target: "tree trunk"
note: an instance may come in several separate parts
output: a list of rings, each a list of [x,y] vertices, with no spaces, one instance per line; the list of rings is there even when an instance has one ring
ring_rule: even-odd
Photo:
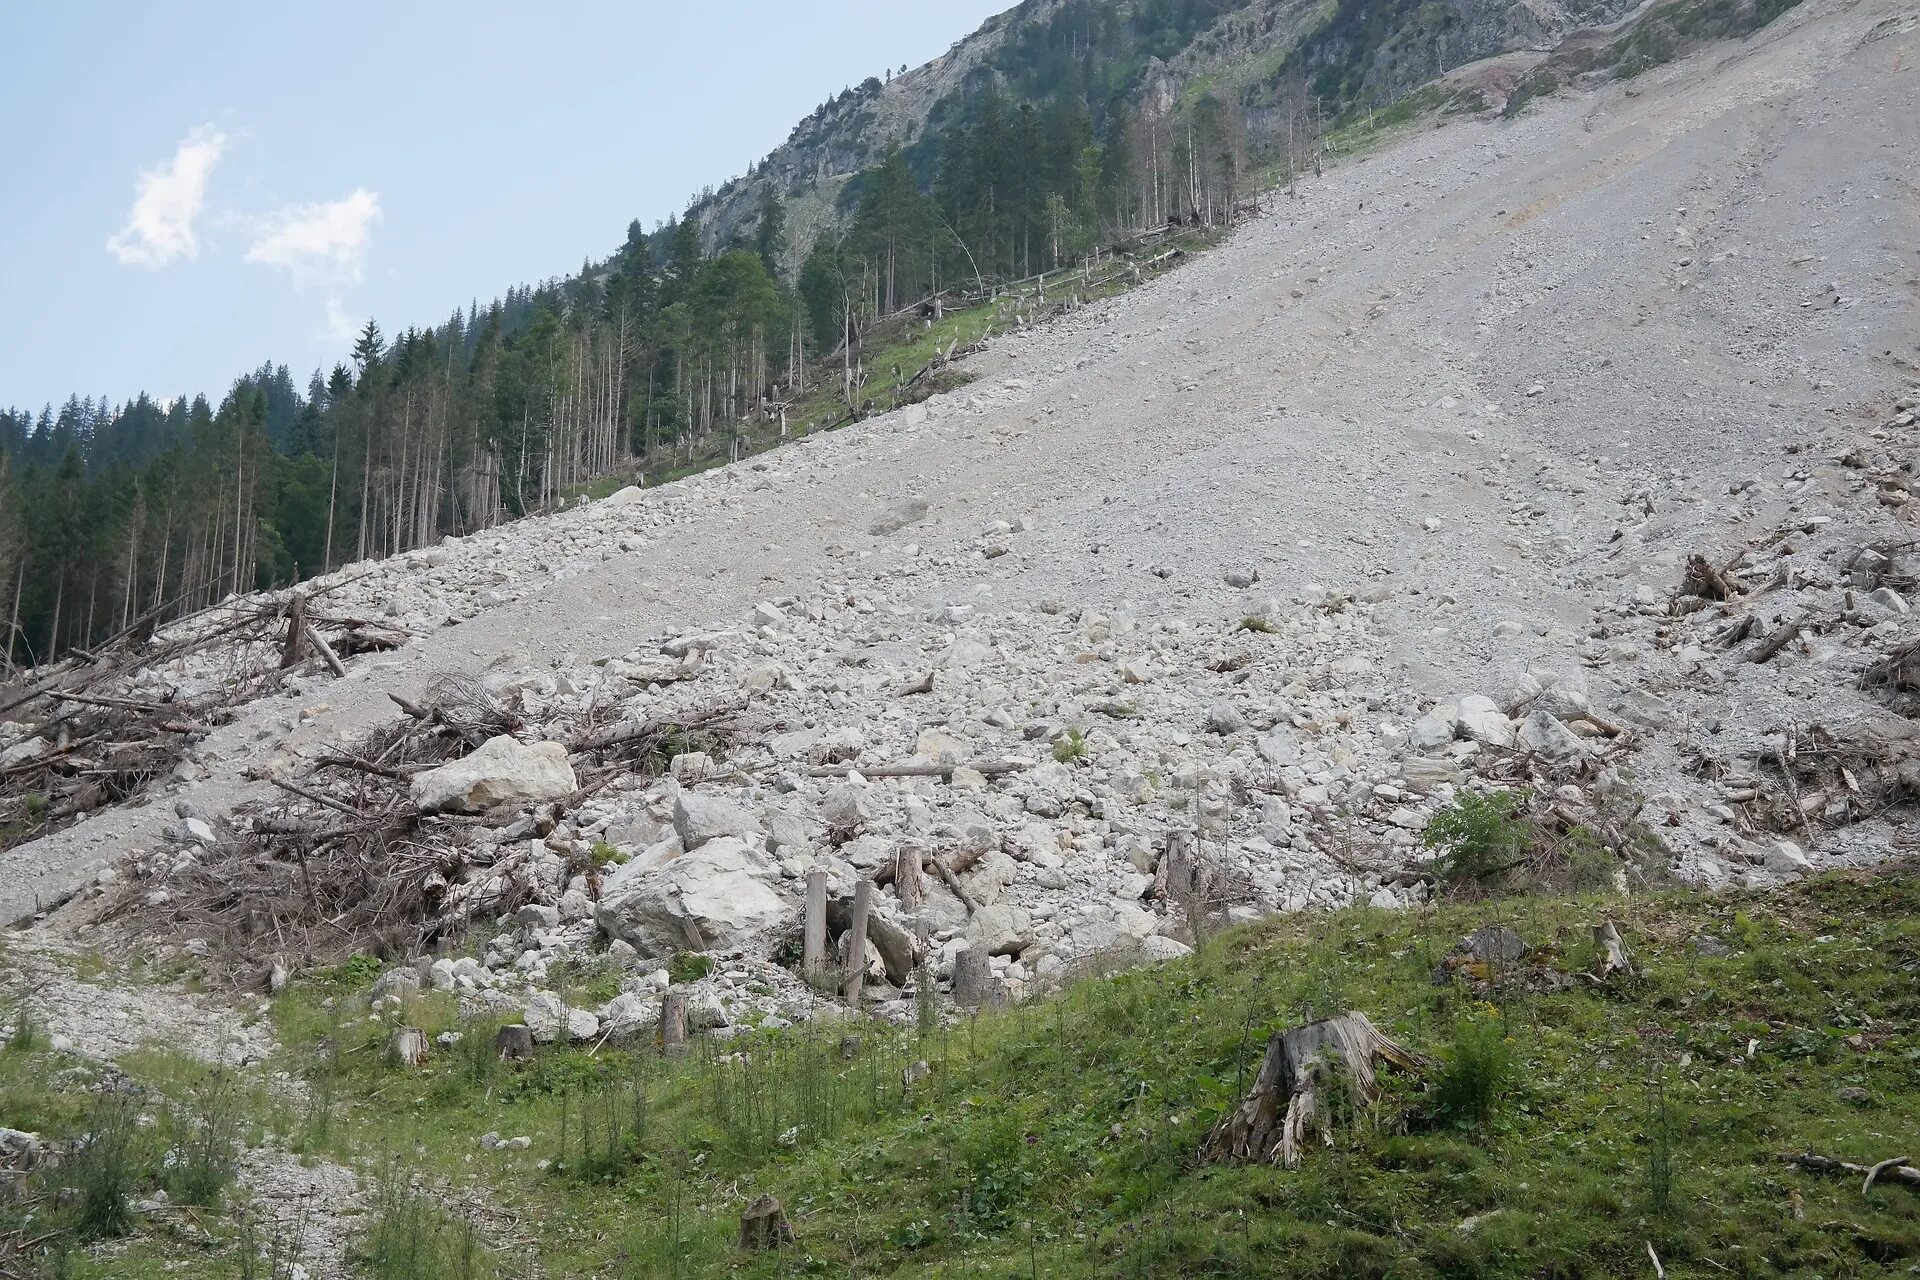
[[[919,910],[925,897],[925,880],[922,862],[923,851],[917,843],[905,842],[896,850],[895,871],[895,886],[902,911],[915,912]]]
[[[998,987],[991,968],[990,959],[984,947],[971,946],[960,952],[956,959],[952,980],[952,993],[955,1003],[963,1008],[976,1009],[998,1004]]]
[[[1332,1108],[1336,1092],[1345,1091],[1361,1107],[1379,1098],[1374,1065],[1382,1060],[1410,1071],[1422,1070],[1426,1061],[1379,1032],[1363,1012],[1350,1012],[1273,1034],[1255,1082],[1237,1108],[1215,1126],[1201,1149],[1206,1162],[1279,1163],[1289,1168],[1298,1166],[1308,1137],[1316,1132],[1325,1145],[1333,1145]]]
[[[296,591],[289,601],[286,612],[288,624],[280,665],[283,670],[293,667],[301,660],[304,651],[305,629],[306,595]]]

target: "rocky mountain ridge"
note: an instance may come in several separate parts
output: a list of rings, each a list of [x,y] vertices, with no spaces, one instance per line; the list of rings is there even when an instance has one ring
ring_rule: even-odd
[[[1204,90],[1228,93],[1245,114],[1256,159],[1285,146],[1289,92],[1331,117],[1355,103],[1384,107],[1455,68],[1516,49],[1544,55],[1572,36],[1646,10],[1643,0],[1540,0],[1525,4],[1454,0],[1444,6],[1369,5],[1353,0],[1233,0],[1164,53],[1151,51],[1138,33],[1115,49],[1102,49],[1102,62],[1134,68],[1105,100],[1091,102],[1098,120],[1130,110],[1167,120]],[[750,233],[764,198],[771,192],[787,206],[789,238],[784,265],[794,273],[817,237],[845,222],[839,194],[849,179],[879,162],[889,144],[922,145],[964,114],[963,99],[988,83],[1008,87],[995,55],[1023,41],[1067,41],[1094,9],[1130,10],[1131,5],[1090,5],[1086,0],[1026,0],[961,40],[939,58],[884,81],[871,80],[822,105],[745,176],[731,180],[691,208],[709,248]],[[1060,89],[1044,86],[1033,96],[1044,101]]]

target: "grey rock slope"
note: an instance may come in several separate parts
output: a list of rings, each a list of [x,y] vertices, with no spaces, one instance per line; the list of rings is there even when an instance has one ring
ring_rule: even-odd
[[[567,675],[598,658],[659,651],[658,638],[708,629],[790,630],[815,649],[774,655],[797,677],[830,660],[858,600],[872,599],[908,662],[1000,663],[1016,701],[1008,721],[1057,716],[1063,694],[1017,683],[1024,660],[1114,688],[1167,718],[1126,729],[1185,759],[1234,757],[1285,772],[1290,745],[1248,719],[1192,634],[1224,634],[1265,596],[1305,602],[1275,660],[1322,684],[1333,720],[1299,730],[1330,763],[1305,800],[1400,831],[1374,773],[1424,740],[1441,746],[1475,694],[1506,702],[1529,668],[1578,675],[1573,697],[1640,727],[1635,784],[1701,879],[1758,875],[1796,863],[1726,805],[1744,803],[1696,767],[1707,756],[1738,773],[1772,734],[1885,720],[1856,679],[1857,658],[1912,633],[1896,601],[1845,605],[1822,543],[1911,540],[1905,482],[1838,461],[1859,451],[1912,455],[1911,411],[1896,408],[1916,380],[1919,105],[1909,91],[1920,22],[1897,0],[1812,0],[1751,40],[1713,47],[1626,85],[1542,103],[1515,121],[1457,121],[1331,171],[1213,253],[1131,294],[998,344],[974,362],[978,383],[920,406],[649,493],[642,502],[595,504],[375,567],[354,590],[439,626],[395,654],[358,659],[347,680],[312,677],[293,696],[253,704],[203,746],[179,787],[0,856],[0,917],[12,919],[73,891],[130,852],[164,846],[182,803],[214,822],[270,791],[244,773],[327,748],[393,715],[387,690],[415,697],[437,672]],[[1806,548],[1753,607],[1768,632],[1796,610],[1849,613],[1763,666],[1721,650],[1666,613],[1688,555],[1754,547],[1766,565]],[[791,725],[831,729],[863,705],[760,667],[738,671],[739,684],[773,690]],[[1814,862],[1871,855],[1900,839],[1885,821],[1835,828],[1802,853]],[[1369,602],[1323,638],[1309,607],[1319,587]],[[900,730],[972,723],[979,706],[943,703],[941,686]],[[839,603],[791,630],[760,602],[819,601],[826,586]],[[1570,750],[1564,736],[1526,714],[1512,731],[1548,751]],[[1093,614],[1136,619],[1143,638],[1094,635]],[[918,520],[880,536],[870,532],[905,504]],[[1276,667],[1264,711],[1291,695]]]

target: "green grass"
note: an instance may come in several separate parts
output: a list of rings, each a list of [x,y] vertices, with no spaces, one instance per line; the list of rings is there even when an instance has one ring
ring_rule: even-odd
[[[673,1061],[641,1048],[546,1048],[527,1067],[493,1067],[481,1081],[452,1053],[413,1073],[382,1065],[378,1029],[316,1017],[318,987],[284,998],[281,1026],[308,1064],[329,1063],[339,1101],[330,1147],[349,1154],[392,1152],[419,1171],[469,1176],[517,1212],[547,1275],[1248,1276],[1286,1275],[1586,1277],[1647,1274],[1649,1242],[1674,1275],[1906,1276],[1920,1260],[1920,1200],[1909,1189],[1797,1173],[1778,1154],[1806,1148],[1862,1162],[1904,1153],[1920,1126],[1920,884],[1911,873],[1834,877],[1771,894],[1499,899],[1403,913],[1362,910],[1278,919],[1221,933],[1185,962],[1081,983],[1054,997],[929,1033],[864,1024],[704,1040]],[[1201,1138],[1247,1084],[1269,1031],[1350,1006],[1435,1062],[1427,1084],[1392,1076],[1386,1103],[1343,1120],[1338,1146],[1313,1152],[1299,1170],[1201,1165]],[[1493,989],[1434,985],[1433,970],[1460,935],[1494,920],[1516,929],[1536,949]],[[731,1243],[741,1208],[763,1190],[782,1197],[800,1241],[782,1256],[741,1257]],[[1592,963],[1591,925],[1607,912],[1619,923],[1642,973],[1602,987],[1572,975]],[[474,1140],[486,1130],[533,1139],[527,1151],[479,1152]],[[419,1026],[457,1025],[446,1007],[408,1011]],[[1689,944],[1705,934],[1733,948],[1717,958]]]

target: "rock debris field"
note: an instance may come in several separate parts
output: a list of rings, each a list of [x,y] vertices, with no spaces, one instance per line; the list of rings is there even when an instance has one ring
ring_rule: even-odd
[[[315,662],[238,708],[143,797],[1,854],[0,915],[71,933],[112,904],[118,919],[196,921],[187,887],[244,859],[283,859],[339,807],[404,810],[431,936],[460,927],[466,942],[387,984],[436,986],[523,1016],[537,1039],[597,1039],[649,1029],[669,987],[685,991],[696,1028],[776,1025],[835,1005],[798,965],[804,885],[823,870],[836,934],[862,880],[874,883],[865,1001],[902,1018],[926,983],[966,1001],[1019,998],[1095,965],[1174,957],[1214,922],[1359,902],[1410,907],[1435,892],[1424,826],[1463,791],[1525,787],[1547,820],[1600,833],[1622,881],[1667,872],[1703,885],[1756,882],[1909,852],[1920,761],[1910,716],[1920,683],[1913,427],[1920,374],[1919,19],[1890,0],[1811,0],[1759,34],[1594,92],[1537,102],[1517,119],[1449,122],[1340,164],[1167,278],[992,345],[960,391],[720,470],[499,528],[306,584],[317,610],[379,622],[405,643],[350,659],[342,679]],[[204,650],[137,673],[128,689],[154,702],[206,695],[279,661],[272,637]],[[398,726],[452,742],[386,777],[328,771],[323,756],[371,760]],[[622,992],[589,1009],[561,1002],[557,973],[612,962]],[[53,748],[26,722],[0,726],[0,750],[16,762]],[[652,729],[645,760],[602,746],[626,727]],[[456,733],[432,717],[457,704],[497,731]]]

